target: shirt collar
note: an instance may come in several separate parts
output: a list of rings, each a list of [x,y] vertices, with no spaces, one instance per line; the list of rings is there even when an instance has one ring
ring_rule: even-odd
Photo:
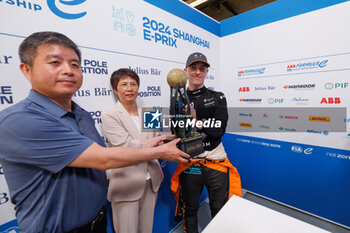
[[[198,96],[203,94],[207,89],[204,85],[202,88],[196,90],[192,90],[192,91],[187,89],[187,94],[190,96]]]
[[[57,116],[62,117],[68,113],[69,111],[65,109],[58,105],[54,102],[45,96],[31,89],[29,95],[28,94],[28,99],[29,99],[38,105],[44,108],[49,112]],[[77,104],[72,101],[72,108],[73,112],[77,112],[81,110],[81,109]]]

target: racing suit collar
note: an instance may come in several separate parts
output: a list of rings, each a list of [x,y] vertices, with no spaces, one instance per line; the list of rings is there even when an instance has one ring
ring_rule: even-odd
[[[199,96],[206,92],[208,90],[204,85],[202,88],[195,90],[191,91],[187,89],[187,94],[190,96]]]

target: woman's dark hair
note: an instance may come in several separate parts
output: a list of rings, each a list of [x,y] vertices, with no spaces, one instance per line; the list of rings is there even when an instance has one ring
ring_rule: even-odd
[[[138,86],[140,86],[140,80],[138,74],[132,70],[127,68],[121,68],[113,72],[111,76],[110,81],[112,88],[116,90],[117,88],[118,82],[119,84],[120,79],[127,77],[129,77],[135,80],[136,81]]]

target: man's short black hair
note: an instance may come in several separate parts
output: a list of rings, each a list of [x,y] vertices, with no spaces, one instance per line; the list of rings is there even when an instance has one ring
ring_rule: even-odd
[[[34,33],[29,36],[20,44],[19,49],[19,53],[20,61],[31,66],[33,65],[34,58],[35,58],[37,54],[37,47],[43,44],[56,44],[64,46],[73,50],[74,50],[77,55],[79,59],[79,62],[81,62],[81,53],[77,45],[70,39],[66,36],[62,34],[57,32],[48,31],[44,31],[42,32],[38,32]]]

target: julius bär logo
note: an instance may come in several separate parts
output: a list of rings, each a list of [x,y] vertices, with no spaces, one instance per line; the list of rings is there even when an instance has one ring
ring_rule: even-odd
[[[67,9],[67,7],[71,7],[79,5],[85,2],[87,0],[69,0],[71,1],[63,0],[47,0],[47,4],[50,10],[56,15],[62,18],[72,20],[81,18],[87,14],[87,12],[73,13],[64,12],[58,8],[58,5],[60,5],[60,8],[64,8]]]
[[[10,64],[10,62],[13,57],[11,56],[7,56],[3,55],[5,56],[0,56],[0,64]]]
[[[160,129],[161,127],[161,116],[162,114],[158,111],[160,110],[155,110],[157,111],[144,111],[143,114],[143,128],[146,129]]]
[[[291,101],[295,103],[297,104],[295,105],[308,105],[309,99],[307,98],[298,97],[294,97]]]
[[[270,86],[262,86],[253,88],[256,90],[254,91],[264,91],[269,90],[267,91],[275,90],[276,87],[274,86],[268,85]]]

